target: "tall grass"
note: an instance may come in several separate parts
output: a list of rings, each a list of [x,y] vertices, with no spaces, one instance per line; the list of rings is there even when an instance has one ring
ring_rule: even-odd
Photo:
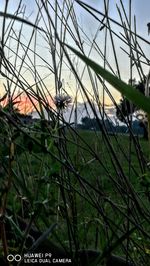
[[[150,43],[138,34],[136,27],[136,16],[132,25],[132,4],[129,0],[129,11],[126,10],[122,0],[116,7],[120,21],[111,18],[110,4],[109,0],[103,2],[103,10],[97,10],[87,4],[77,0],[50,1],[34,0],[35,11],[27,20],[27,8],[21,0],[14,14],[9,12],[10,1],[6,1],[4,8],[0,13],[2,34],[0,52],[0,73],[3,80],[3,90],[4,96],[1,100],[0,117],[1,124],[0,131],[1,146],[0,151],[0,160],[1,188],[0,192],[1,212],[0,228],[1,232],[1,262],[6,265],[10,264],[7,259],[8,254],[18,254],[22,256],[28,252],[52,252],[53,257],[66,257],[72,259],[72,265],[148,265],[150,252],[149,219],[150,186],[149,177],[149,149],[146,142],[135,136],[132,129],[132,118],[130,114],[123,118],[129,132],[129,136],[121,136],[114,133],[110,136],[105,123],[105,118],[109,118],[106,111],[106,98],[120,112],[119,107],[109,83],[127,98],[133,103],[149,114],[150,110],[149,98],[136,91],[133,87],[122,81],[124,73],[120,65],[120,59],[117,52],[119,41],[124,58],[129,57],[129,74],[128,79],[132,80],[135,72],[139,80],[144,81],[147,74],[149,63],[149,59],[143,48]],[[81,131],[77,129],[78,114],[77,110],[82,98],[88,116],[92,115],[97,121],[101,133],[95,130],[91,132]],[[38,113],[40,119],[31,126],[23,124],[19,114],[15,107],[20,108],[22,99],[31,104],[27,112],[33,109]],[[92,38],[81,25],[78,17],[77,10],[83,10],[96,26],[95,34]],[[75,124],[65,120],[65,111],[69,102],[72,97],[70,117],[71,122],[73,115]],[[111,47],[112,59],[107,56],[108,46]],[[67,84],[70,76],[73,80],[72,86]]]

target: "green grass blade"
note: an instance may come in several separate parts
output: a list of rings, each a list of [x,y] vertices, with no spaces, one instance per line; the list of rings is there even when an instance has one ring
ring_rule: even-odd
[[[39,245],[46,239],[47,239],[47,237],[51,234],[53,230],[57,225],[57,223],[53,224],[50,226],[51,227],[47,229],[34,243],[30,249],[30,252],[34,251],[35,249],[36,251],[36,247],[37,249]]]
[[[82,54],[71,46],[65,44],[66,48],[67,47],[73,52],[81,59],[85,62],[87,66],[91,67],[94,71],[94,72],[98,74],[102,77],[110,84],[122,94],[135,104],[137,106],[143,110],[148,113],[150,113],[150,98],[149,98],[145,96],[141,93],[135,89],[130,85],[127,84],[118,78],[102,67],[89,58]]]

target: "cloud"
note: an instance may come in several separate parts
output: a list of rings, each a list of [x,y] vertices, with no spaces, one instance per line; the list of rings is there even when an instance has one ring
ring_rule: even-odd
[[[82,118],[87,116],[91,118],[94,118],[94,114],[92,109],[88,102],[85,103],[77,103],[77,108],[75,108],[75,106],[70,104],[68,108],[66,108],[63,112],[63,116],[66,122],[72,123],[76,123],[74,122],[77,121],[77,123],[81,123]],[[107,118],[107,116],[114,121],[115,121],[115,111],[116,113],[114,106],[107,106],[106,105],[105,110],[106,116],[105,114],[104,118]],[[96,104],[93,104],[93,106],[98,117],[101,118],[101,116],[99,108]],[[33,118],[39,118],[38,112],[34,111],[32,113]],[[48,118],[47,112],[45,110],[45,117]]]

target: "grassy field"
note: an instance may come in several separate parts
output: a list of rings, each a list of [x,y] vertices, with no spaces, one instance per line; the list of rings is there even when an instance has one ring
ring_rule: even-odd
[[[127,265],[142,266],[149,266],[150,244],[150,208],[150,104],[149,99],[150,83],[149,60],[149,42],[146,28],[150,23],[143,25],[143,30],[139,31],[140,18],[138,14],[140,7],[135,8],[134,1],[116,1],[102,0],[97,7],[92,0],[87,2],[69,0],[33,1],[32,6],[26,1],[14,1],[13,5],[7,0],[0,6],[1,28],[0,53],[0,86],[1,90],[0,101],[0,195],[0,265],[8,265],[8,254],[23,254],[29,252],[51,252],[58,256],[68,254],[73,260],[73,266],[107,266]],[[128,129],[129,135],[113,135],[108,132],[114,128],[110,119],[109,114],[113,116],[115,125],[120,124],[119,120],[123,122]],[[135,118],[139,120],[140,124],[149,136],[149,141],[145,141],[141,138],[133,135],[133,127],[132,123]],[[72,127],[72,122],[76,125],[80,118],[84,127],[88,125],[88,118],[93,121],[98,131],[82,131]],[[34,119],[28,114],[33,111],[40,119]],[[88,253],[90,258],[89,263],[85,263],[86,258],[88,262]],[[114,259],[113,254],[122,257]],[[126,259],[121,265],[122,258]]]
[[[108,135],[109,144],[100,132],[86,131],[75,131],[71,129],[61,135],[61,148],[58,136],[54,135],[48,139],[47,152],[42,149],[39,135],[35,136],[40,146],[35,142],[30,140],[32,144],[26,139],[21,136],[15,140],[14,159],[11,166],[11,174],[12,184],[8,194],[8,202],[7,207],[12,216],[8,218],[9,222],[15,233],[16,241],[9,243],[9,249],[12,251],[21,247],[15,245],[21,237],[17,217],[21,216],[24,220],[32,222],[40,232],[44,232],[51,224],[57,223],[57,229],[52,233],[51,240],[58,245],[69,247],[71,240],[72,248],[86,249],[105,250],[108,246],[112,247],[113,253],[123,256],[127,242],[128,236],[124,236],[127,226],[133,231],[129,235],[130,250],[129,253],[131,257],[138,257],[141,251],[147,256],[146,252],[150,249],[147,235],[143,234],[141,230],[150,231],[148,219],[141,218],[146,213],[149,206],[149,201],[147,196],[149,180],[148,175],[143,169],[143,165],[148,159],[148,142],[142,139],[136,139],[137,144],[130,140],[130,136],[112,136]],[[141,148],[140,155],[142,159],[138,159],[137,153],[139,149],[139,144]],[[9,167],[9,161],[4,161],[5,168]],[[139,207],[143,210],[137,213]],[[136,226],[138,221],[140,229]],[[112,156],[114,151],[116,158]],[[2,182],[4,188],[6,182]],[[110,153],[110,144],[112,150]],[[130,216],[130,222],[127,220]],[[60,162],[57,158],[61,158]],[[6,170],[5,179],[7,174]]]

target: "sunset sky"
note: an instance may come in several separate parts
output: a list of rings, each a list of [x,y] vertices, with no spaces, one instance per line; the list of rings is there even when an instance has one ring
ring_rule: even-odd
[[[33,52],[29,51],[25,59],[25,62],[21,69],[22,81],[26,89],[30,86],[35,90],[36,88],[35,76],[32,72],[33,67],[32,62],[36,63],[36,69],[44,83],[41,88],[46,91],[44,93],[54,96],[55,92],[54,77],[50,69],[50,65],[52,65],[52,61],[49,44],[48,44],[43,33],[39,33],[31,40],[30,49],[32,50],[36,49],[36,53],[40,55],[40,57],[34,57]],[[92,41],[100,25],[92,16],[76,3],[74,5],[82,39],[84,43],[85,52],[88,54],[90,50],[90,40]],[[134,32],[134,15],[136,15],[136,29],[137,33],[150,42],[150,37],[148,34],[147,24],[150,20],[149,10],[150,10],[150,0],[132,0],[132,29]],[[129,53],[129,48],[114,36],[114,41],[122,80],[128,81],[130,76],[129,65],[129,57],[119,48],[121,47]],[[5,49],[6,57],[12,64],[15,62],[15,55],[13,51],[17,52],[17,39],[19,35],[19,31],[22,23],[15,22],[13,27],[14,31],[9,37],[6,32],[5,40],[8,38]],[[65,91],[75,99],[77,87],[76,80],[68,67],[63,63],[61,74],[61,79]],[[22,3],[26,5],[25,14],[25,18],[33,23],[35,22],[38,9],[34,0],[23,0]],[[109,0],[109,16],[120,23],[120,19],[116,8],[116,4],[121,8],[120,0]],[[20,39],[24,46],[29,44],[32,32],[32,28],[24,24]],[[106,55],[108,60],[115,72],[117,71],[114,58],[112,51],[112,46],[110,42],[110,38],[108,33],[107,48]],[[101,12],[104,12],[104,8],[103,1],[95,0],[86,0],[85,3],[89,4]],[[98,32],[96,42],[103,53],[104,51],[104,46],[105,30]],[[76,65],[79,76],[82,75],[84,65],[72,54],[70,54],[71,61]],[[20,45],[18,51],[18,57],[16,63],[16,68],[18,72],[21,64],[21,61],[25,54],[24,47]],[[87,71],[85,71],[82,80],[85,86],[90,93],[90,97],[92,97],[91,85]],[[9,0],[7,12],[12,14],[16,11],[19,1]],[[89,56],[103,66],[103,61],[94,49]],[[142,49],[147,56],[149,56],[149,45],[140,40],[140,42]],[[0,95],[2,96],[5,90],[4,89],[3,83],[6,83],[5,79],[0,75]],[[75,43],[69,34],[67,33],[65,41],[66,42],[77,48]],[[114,23],[111,23],[111,28],[118,34],[124,31]],[[120,94],[115,90],[109,86],[109,88],[116,100],[120,100]],[[129,12],[129,1],[125,0],[123,1],[127,16]],[[4,11],[5,0],[0,0],[0,11]],[[144,73],[147,74],[150,67],[143,64]],[[133,78],[139,79],[137,72],[133,67]],[[45,28],[43,21],[39,18],[39,27]],[[78,101],[81,102],[84,100],[80,92],[78,94]],[[15,93],[20,92],[22,86],[15,88]],[[110,98],[106,96],[106,104],[111,104]],[[0,21],[0,31],[2,31],[2,23],[3,19],[1,16]],[[22,101],[27,104],[27,100],[25,96],[23,96]],[[102,95],[102,89],[99,84],[99,94]],[[51,17],[54,19],[54,14],[52,10],[50,10]],[[61,7],[63,0],[58,1]],[[99,17],[100,21],[103,17],[95,13]],[[50,2],[55,6],[55,1],[54,0]],[[70,21],[70,26],[73,30],[72,22]],[[7,20],[6,27],[10,21],[11,20]],[[14,90],[14,85],[11,86]],[[36,48],[34,45],[36,41]],[[21,17],[21,14],[17,15]],[[9,46],[12,49],[8,49]]]

